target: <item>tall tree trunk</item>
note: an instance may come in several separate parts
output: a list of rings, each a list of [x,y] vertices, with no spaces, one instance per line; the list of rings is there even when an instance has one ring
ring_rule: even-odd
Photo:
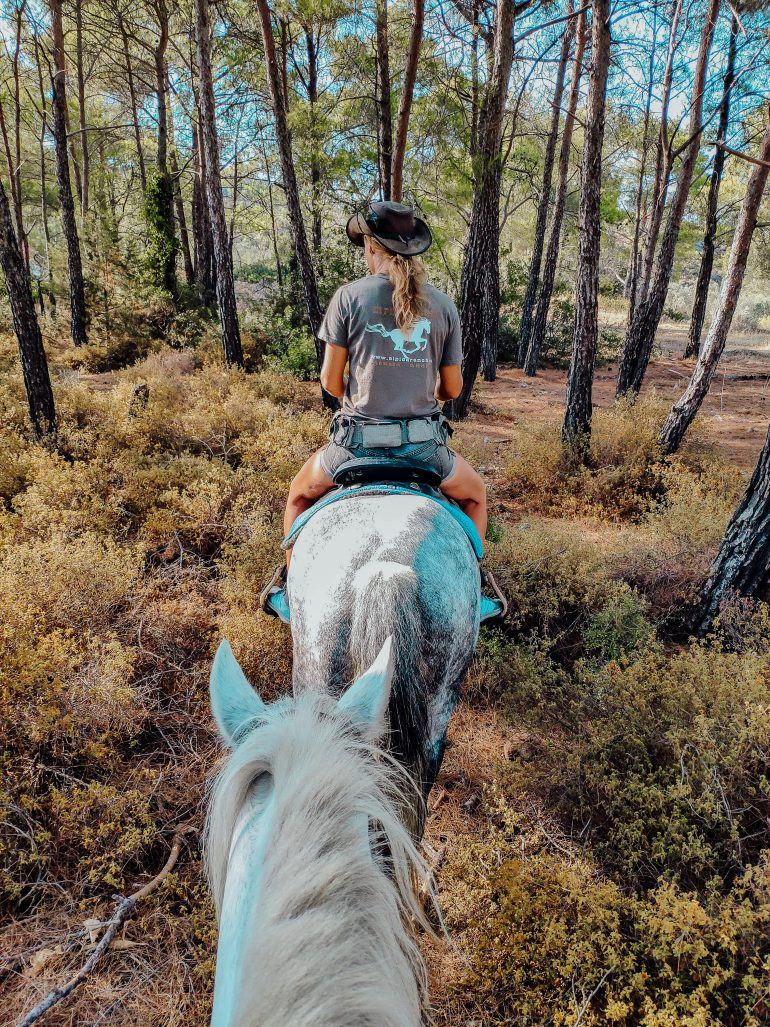
[[[382,199],[387,200],[391,199],[392,191],[393,129],[392,122],[392,105],[388,31],[388,0],[376,0],[375,28],[376,38],[376,101],[378,152],[380,189]]]
[[[156,284],[176,299],[177,293],[176,264],[177,243],[174,220],[174,190],[168,164],[168,134],[167,79],[166,57],[169,39],[169,15],[166,0],[154,0],[153,4],[158,24],[158,42],[154,49],[155,80],[157,99],[157,176],[148,193],[147,204],[151,230],[156,239],[156,251],[155,264]]]
[[[542,183],[536,218],[533,246],[526,289],[521,312],[518,343],[518,362],[520,366],[524,364],[531,339],[532,317],[539,283],[548,214],[551,208],[551,189],[554,163],[559,131],[566,70],[575,30],[575,20],[571,17],[563,33],[552,104],[551,122],[545,150]],[[492,380],[487,372],[492,369],[484,368],[484,378]],[[569,14],[573,11],[573,2],[569,1]]]
[[[685,359],[698,354],[708,298],[709,288],[714,261],[717,224],[718,199],[727,151],[717,146],[710,181],[706,212],[706,225],[703,242],[703,251],[696,286],[688,342],[684,353]],[[727,62],[719,111],[719,120],[717,134],[718,140],[726,140],[729,123],[731,90],[735,79],[735,63],[739,25],[734,14],[732,20]]]
[[[628,311],[628,325],[636,305],[639,285],[640,267],[640,246],[643,217],[643,208],[644,190],[650,144],[650,129],[652,98],[654,87],[655,56],[657,45],[657,26],[658,8],[653,7],[653,36],[648,62],[646,95],[644,113],[640,162],[635,201],[634,231],[624,292],[629,302]]]
[[[632,319],[626,339],[618,373],[617,395],[638,394],[648,365],[670,282],[678,237],[700,149],[703,102],[709,54],[721,0],[709,0],[701,35],[693,85],[693,97],[689,127],[682,161],[658,257],[655,275],[648,294],[639,304]]]
[[[291,140],[287,116],[286,96],[277,56],[269,6],[266,0],[255,0],[260,19],[264,47],[267,76],[274,113],[276,136],[296,259],[302,281],[308,318],[315,345],[318,367],[323,362],[324,345],[318,334],[322,318],[315,273],[306,234],[293,159]],[[336,410],[338,402],[322,388],[322,395],[325,406]]]
[[[318,42],[311,24],[307,23],[304,27],[308,64],[307,92],[310,109],[310,166],[312,217],[312,243],[314,252],[318,254],[322,244],[322,231],[320,195],[321,169],[319,155],[319,145],[317,123],[318,79]]]
[[[47,158],[46,133],[48,129],[48,115],[46,93],[44,83],[40,42],[38,36],[34,34],[35,62],[40,100],[40,130],[38,138],[38,145],[40,165],[41,221],[44,237],[47,284],[47,293],[52,315],[56,315],[56,299],[50,250],[51,246],[47,184],[46,162]]]
[[[40,435],[56,431],[56,416],[53,395],[46,357],[27,272],[14,230],[10,207],[4,188],[0,182],[0,262],[5,278],[11,307],[14,330],[17,337],[30,417],[35,433]]]
[[[480,29],[479,22],[479,10],[480,0],[471,0],[471,18],[472,38],[470,60],[471,86],[470,133],[469,148],[469,154],[472,160],[476,157],[478,150],[479,121],[480,105],[479,73],[478,54]]]
[[[718,615],[722,604],[732,593],[751,598],[765,598],[770,582],[770,429],[746,492],[733,515],[700,596],[700,603],[693,625],[698,636],[706,634]]]
[[[180,246],[182,254],[185,273],[185,280],[188,286],[193,287],[195,283],[195,276],[186,214],[181,186],[181,177],[177,155],[173,110],[170,105],[168,112],[168,127],[170,139],[170,146],[169,157],[174,199],[174,204],[179,232]],[[170,94],[167,79],[167,92]]]
[[[598,333],[598,287],[601,232],[600,211],[602,173],[602,150],[605,124],[606,92],[611,44],[609,0],[592,0],[591,59],[582,165],[579,216],[579,242],[576,290],[576,314],[572,353],[568,379],[563,438],[566,445],[586,455],[590,436],[592,412],[592,391],[595,356]]]
[[[499,329],[499,218],[501,175],[501,152],[504,118],[513,54],[513,30],[516,8],[509,0],[497,0],[492,70],[479,115],[478,153],[475,159],[475,183],[473,205],[463,260],[460,287],[460,316],[463,337],[462,390],[458,398],[444,405],[448,416],[457,419],[465,416],[482,358],[482,346],[486,345],[496,354]]]
[[[668,132],[668,114],[670,103],[674,61],[678,45],[677,37],[682,8],[682,0],[674,0],[670,25],[666,63],[662,84],[660,126],[657,144],[655,169],[653,177],[653,190],[649,205],[648,223],[646,227],[642,277],[641,283],[637,290],[636,301],[629,318],[629,328],[638,305],[646,299],[654,265],[657,243],[665,209],[666,198],[671,169],[670,142]]]
[[[17,163],[8,130],[2,98],[0,98],[0,133],[2,137],[6,160],[6,164],[14,218],[17,238],[21,241],[20,246],[25,265],[28,269],[28,254],[26,250],[26,234],[24,229],[23,208],[20,190],[20,179],[17,173]]]
[[[52,80],[52,128],[55,144],[56,170],[62,225],[67,247],[71,314],[71,337],[76,346],[87,344],[87,312],[81,254],[70,175],[67,145],[66,110],[66,74],[61,0],[49,0],[51,13],[54,63],[54,72]]]
[[[727,272],[722,287],[718,308],[715,313],[702,351],[687,387],[674,405],[662,429],[660,442],[665,455],[677,450],[687,429],[697,413],[707,393],[723,351],[741,289],[759,208],[770,171],[770,124],[768,124],[756,159],[760,162],[753,167],[741,209],[733,240]]]
[[[129,46],[129,39],[122,16],[118,13],[118,27],[121,35],[131,110],[133,132],[136,147],[142,193],[146,193],[147,187],[147,181],[146,166],[138,117],[138,108],[134,75]]]
[[[424,23],[424,0],[413,0],[412,13],[412,23],[405,70],[398,110],[392,160],[391,191],[393,200],[401,202],[403,195],[403,172],[409,122],[422,40]]]
[[[195,255],[196,282],[204,302],[209,305],[215,293],[215,273],[213,263],[213,239],[207,199],[207,181],[206,158],[200,127],[201,115],[198,106],[198,124],[192,127],[195,139],[196,177],[194,183],[192,212]]]
[[[76,0],[75,5],[76,40],[76,66],[78,105],[78,123],[80,146],[80,186],[79,193],[81,200],[81,216],[83,220],[88,213],[89,203],[90,177],[90,152],[87,131],[86,101],[85,92],[85,72],[83,54],[83,33],[82,0]]]
[[[26,0],[17,0],[13,12],[14,34],[14,47],[11,60],[13,87],[13,119],[14,133],[12,142],[9,135],[3,105],[0,99],[0,132],[4,145],[15,225],[15,229],[21,252],[28,274],[30,265],[29,244],[24,224],[21,164],[21,96],[20,63],[24,11],[26,6]]]
[[[268,208],[270,217],[271,231],[271,238],[276,269],[276,277],[280,296],[283,296],[283,273],[280,256],[276,223],[271,169],[264,143],[262,139],[262,150],[268,189]]]
[[[586,17],[583,11],[578,19],[575,55],[573,65],[573,74],[559,157],[558,173],[550,235],[543,268],[543,277],[523,372],[530,377],[535,375],[539,361],[541,346],[547,330],[548,315],[557,270],[569,170],[569,160],[582,75],[586,35]]]
[[[217,302],[222,333],[224,356],[228,365],[244,366],[233,277],[232,259],[221,184],[215,102],[210,55],[210,28],[208,0],[196,0],[196,28],[198,55],[201,116],[200,132],[205,150],[207,167],[207,200],[213,235]]]

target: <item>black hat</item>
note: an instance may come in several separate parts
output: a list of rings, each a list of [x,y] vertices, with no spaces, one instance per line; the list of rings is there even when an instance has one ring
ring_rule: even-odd
[[[426,251],[432,244],[432,235],[426,221],[416,216],[412,207],[391,201],[377,201],[369,204],[368,210],[364,213],[356,213],[347,221],[346,232],[349,239],[354,245],[363,247],[365,234],[371,237],[392,253],[408,257],[418,255]]]

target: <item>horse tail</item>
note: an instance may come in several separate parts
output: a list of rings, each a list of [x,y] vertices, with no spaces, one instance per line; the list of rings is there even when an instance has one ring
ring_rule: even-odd
[[[390,748],[396,757],[408,770],[417,784],[424,785],[427,764],[429,731],[426,694],[420,683],[421,677],[419,673],[421,626],[418,576],[411,567],[394,561],[381,560],[363,565],[355,574],[352,581],[354,600],[350,639],[351,653],[356,674],[363,673],[373,662],[388,636],[393,636],[394,672],[389,708]]]

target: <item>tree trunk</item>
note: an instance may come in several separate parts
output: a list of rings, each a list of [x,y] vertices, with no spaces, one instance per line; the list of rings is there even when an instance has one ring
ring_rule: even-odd
[[[11,194],[11,201],[15,224],[15,233],[20,241],[20,246],[25,265],[29,267],[28,249],[26,245],[26,235],[24,227],[22,199],[20,189],[20,179],[17,173],[17,164],[10,138],[8,133],[4,107],[0,97],[0,133],[2,137],[5,153],[8,178]]]
[[[210,56],[210,28],[208,0],[196,0],[196,25],[201,113],[200,133],[206,153],[208,207],[213,236],[217,302],[222,333],[224,356],[228,365],[244,366],[233,277],[232,258],[227,227],[221,183],[214,92]]]
[[[168,125],[171,145],[169,155],[172,185],[173,185],[174,204],[185,273],[185,281],[189,287],[193,287],[195,283],[195,274],[190,244],[190,240],[181,185],[181,177],[178,163],[173,113],[173,109],[169,107],[168,116]],[[167,79],[167,92],[169,92]]]
[[[17,337],[30,417],[35,433],[39,435],[56,432],[56,416],[53,395],[46,357],[27,272],[14,230],[9,202],[0,182],[0,261],[6,282],[11,308],[14,330]]]
[[[707,201],[706,216],[706,225],[703,243],[703,251],[697,280],[688,342],[684,354],[685,358],[696,356],[699,350],[714,260],[717,222],[718,199],[727,151],[717,146],[715,154]],[[729,123],[731,90],[735,79],[735,62],[739,27],[737,19],[733,14],[727,63],[722,96],[719,109],[718,140],[726,140]]]
[[[85,92],[85,73],[83,57],[83,39],[82,0],[76,0],[75,7],[76,39],[76,67],[78,102],[78,124],[80,144],[80,186],[79,193],[81,200],[81,218],[84,219],[88,212],[89,204],[90,176],[90,152],[87,131],[86,103]]]
[[[575,30],[575,19],[571,17],[563,33],[552,104],[551,122],[545,150],[541,192],[537,210],[533,247],[526,289],[521,312],[518,343],[518,362],[521,367],[525,362],[531,338],[532,318],[538,289],[548,215],[551,208],[551,189],[554,163],[559,131],[566,70]],[[573,2],[569,1],[569,14],[573,11]],[[484,368],[484,378],[492,381]]]
[[[473,205],[464,255],[460,286],[460,317],[463,337],[462,390],[459,397],[444,406],[448,416],[457,419],[465,416],[482,358],[482,346],[496,355],[499,330],[499,217],[501,174],[501,149],[505,108],[513,55],[513,31],[515,7],[509,0],[497,0],[492,70],[479,115],[479,134]]]
[[[271,238],[276,270],[276,277],[280,296],[283,296],[284,283],[283,282],[283,273],[280,256],[278,241],[278,235],[276,227],[275,209],[273,195],[273,187],[271,169],[263,139],[262,144],[262,151],[268,190],[268,209],[270,218],[271,232]]]
[[[388,30],[388,13],[387,0],[376,0],[375,28],[376,32],[376,101],[378,152],[380,188],[382,200],[391,200],[392,182],[391,173],[393,157],[391,80],[390,76]]]
[[[403,195],[403,172],[410,115],[415,85],[424,25],[424,0],[413,0],[412,13],[412,22],[409,46],[396,123],[395,141],[393,149],[391,184],[392,199],[401,203]]]
[[[479,83],[478,51],[480,30],[479,21],[479,10],[480,0],[471,0],[472,6],[471,13],[472,41],[470,59],[471,91],[470,129],[469,154],[472,160],[476,157],[478,152],[479,120],[480,107],[479,98],[480,92]]]
[[[693,99],[687,140],[672,202],[658,257],[655,276],[647,296],[641,300],[633,316],[625,342],[618,375],[617,395],[638,394],[648,365],[671,278],[677,241],[699,153],[702,128],[702,112],[709,53],[721,0],[709,0],[701,35],[693,85]]]
[[[135,83],[129,45],[129,39],[122,16],[118,13],[118,27],[121,35],[131,110],[132,124],[137,154],[142,193],[146,193],[147,187],[147,177],[145,160],[138,117],[138,108]]]
[[[319,155],[319,146],[317,126],[318,76],[318,45],[312,25],[306,23],[304,30],[308,62],[308,71],[307,90],[310,109],[310,143],[311,149],[310,164],[312,217],[312,243],[314,252],[318,254],[322,244],[322,228],[320,202],[320,193],[321,171]]]
[[[650,142],[650,126],[652,99],[654,87],[655,57],[657,45],[657,26],[658,8],[653,7],[653,37],[648,61],[647,84],[643,124],[641,155],[635,202],[634,232],[624,293],[629,302],[627,328],[636,305],[639,285],[640,267],[640,246],[643,217],[643,205],[644,191]]]
[[[264,47],[267,76],[274,113],[276,140],[278,147],[296,259],[302,281],[308,318],[315,345],[318,368],[323,363],[324,345],[318,334],[322,318],[315,273],[307,239],[293,160],[291,140],[287,117],[286,97],[277,56],[269,6],[266,0],[255,0],[260,19]],[[335,410],[338,405],[337,400],[322,388],[323,405]]]
[[[48,281],[47,292],[52,315],[56,316],[56,297],[53,285],[54,280],[50,254],[51,244],[47,187],[46,161],[47,157],[46,134],[48,127],[48,116],[46,94],[43,76],[42,61],[38,36],[34,34],[35,62],[40,100],[40,111],[41,117],[38,144],[40,167],[41,212],[41,221],[45,245],[46,276]]]
[[[753,166],[733,239],[728,267],[721,291],[719,305],[711,324],[707,338],[688,385],[673,407],[662,429],[660,442],[665,455],[677,450],[685,433],[705,398],[722,354],[742,286],[752,239],[763,194],[770,172],[770,123],[762,140],[757,159],[764,163]]]
[[[87,314],[81,254],[70,175],[67,145],[66,113],[65,58],[61,0],[49,0],[52,19],[54,70],[52,81],[52,129],[55,143],[56,171],[63,232],[67,246],[71,316],[71,337],[76,346],[87,344]]]
[[[579,242],[576,290],[576,314],[572,353],[567,386],[566,409],[562,435],[565,443],[583,455],[587,453],[591,430],[593,373],[598,332],[598,287],[601,232],[600,213],[602,170],[602,151],[605,123],[607,78],[610,60],[611,37],[609,21],[610,11],[609,0],[592,0],[591,60],[581,178],[581,191],[579,211]]]
[[[549,309],[557,270],[569,169],[569,160],[580,88],[586,35],[586,16],[584,11],[579,15],[572,81],[560,151],[557,183],[550,235],[543,268],[543,277],[523,372],[530,377],[536,374],[542,343],[546,333]]]
[[[661,103],[660,126],[657,145],[655,170],[653,178],[653,191],[649,206],[649,217],[646,231],[642,281],[637,290],[636,302],[630,313],[629,328],[638,305],[646,299],[653,269],[658,238],[664,214],[667,191],[671,168],[670,143],[668,133],[668,114],[670,102],[674,60],[677,49],[677,34],[682,8],[682,0],[674,0],[669,35],[666,64],[663,78]]]
[[[157,98],[157,179],[150,190],[154,195],[152,199],[151,229],[158,239],[157,252],[156,284],[170,294],[173,298],[177,298],[176,259],[177,245],[174,220],[174,189],[168,165],[168,129],[166,56],[169,39],[169,16],[166,0],[153,0],[159,31],[158,41],[154,51],[155,79]]]
[[[770,429],[747,490],[733,515],[700,596],[700,601],[693,627],[700,637],[708,632],[719,612],[722,604],[732,593],[751,598],[765,598],[770,580]]]
[[[14,46],[12,62],[14,130],[13,148],[9,140],[2,107],[0,102],[0,125],[6,150],[11,198],[16,224],[16,232],[22,256],[28,273],[30,266],[29,241],[25,230],[23,211],[21,127],[22,118],[20,64],[24,10],[26,6],[26,0],[17,0],[14,10]]]

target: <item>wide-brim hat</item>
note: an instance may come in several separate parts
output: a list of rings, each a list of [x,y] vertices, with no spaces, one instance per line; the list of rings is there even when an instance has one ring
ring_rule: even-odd
[[[364,243],[364,236],[368,235],[390,252],[402,256],[416,256],[426,251],[432,244],[432,234],[426,222],[416,215],[412,207],[391,201],[377,201],[369,204],[368,209],[363,213],[357,212],[351,216],[346,225],[346,233],[352,244],[363,247]]]

